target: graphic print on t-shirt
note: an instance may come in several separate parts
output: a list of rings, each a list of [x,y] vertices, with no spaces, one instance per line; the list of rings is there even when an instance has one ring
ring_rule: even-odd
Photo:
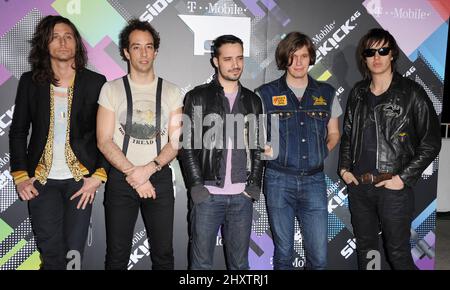
[[[133,110],[131,131],[127,132],[130,136],[130,142],[137,144],[152,144],[154,143],[159,132],[156,127],[156,112],[155,110],[156,106],[155,102],[146,100],[140,100],[133,102]],[[126,101],[119,107],[119,114],[120,132],[125,136],[126,126],[126,120],[127,114]],[[166,126],[166,121],[168,118],[164,108],[161,108],[161,130],[162,128],[161,136],[167,135],[164,129]]]

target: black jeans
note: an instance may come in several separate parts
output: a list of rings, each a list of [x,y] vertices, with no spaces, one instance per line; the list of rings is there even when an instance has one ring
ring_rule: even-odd
[[[372,257],[367,257],[367,253],[372,250],[379,250],[379,233],[381,229],[384,247],[386,251],[388,261],[392,269],[399,270],[414,270],[416,267],[412,259],[410,243],[410,231],[414,210],[414,194],[411,188],[407,187],[401,190],[390,190],[383,187],[379,189],[372,185],[363,185],[361,184],[357,186],[353,185],[349,185],[349,205],[351,213],[351,218],[357,245],[358,263],[359,270],[367,269],[367,265],[370,261]]]
[[[126,270],[131,252],[132,248],[132,239],[139,209],[141,210],[141,214],[146,228],[150,251],[150,255],[152,263],[152,269],[170,270],[174,268],[173,241],[174,195],[171,169],[167,165],[159,172],[157,172],[151,176],[150,180],[156,191],[156,199],[146,199],[140,198],[138,194],[126,181],[124,174],[113,168],[110,171],[106,185],[104,202],[105,210],[106,235],[107,245],[106,261],[105,266],[107,270]]]
[[[38,250],[40,251],[42,262],[41,269],[56,269],[61,270],[66,269],[67,262],[66,257],[68,251],[75,250],[79,252],[81,258],[83,253],[87,237],[90,220],[92,205],[88,204],[84,210],[76,208],[81,196],[73,200],[69,200],[72,195],[81,188],[83,184],[83,179],[77,182],[73,179],[59,180],[55,180],[49,179],[44,186],[35,180],[34,185],[40,194],[28,203],[32,226],[36,238]]]

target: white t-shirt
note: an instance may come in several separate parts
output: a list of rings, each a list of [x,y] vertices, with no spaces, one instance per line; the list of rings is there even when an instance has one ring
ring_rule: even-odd
[[[65,151],[66,133],[68,122],[68,110],[67,87],[54,87],[54,92],[64,96],[54,96],[54,120],[52,120],[54,127],[53,152],[52,157],[52,163],[51,168],[49,172],[48,179],[54,179],[61,180],[65,179],[74,178],[67,164],[65,155]]]
[[[157,155],[156,138],[157,134],[156,123],[156,93],[158,77],[155,77],[152,83],[143,85],[134,83],[128,75],[133,102],[133,111],[131,132],[129,132],[130,137],[126,157],[132,164],[137,166],[146,164],[153,160]],[[122,78],[120,78],[103,84],[98,103],[105,108],[115,113],[115,126],[113,140],[118,147],[122,149],[126,123],[127,111],[127,102],[125,89]],[[180,90],[176,85],[164,80],[162,85],[161,104],[161,150],[168,142],[169,113],[183,106],[183,97]]]

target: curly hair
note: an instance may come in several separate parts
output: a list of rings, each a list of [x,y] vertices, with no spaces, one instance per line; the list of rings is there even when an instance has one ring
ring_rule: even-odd
[[[158,50],[160,43],[160,37],[158,32],[147,22],[141,21],[138,19],[133,19],[128,22],[128,25],[123,28],[119,35],[119,48],[121,57],[124,61],[128,61],[124,53],[124,49],[128,49],[130,44],[129,39],[130,34],[135,30],[148,31],[152,35],[153,39],[153,44],[155,51]]]
[[[74,67],[75,70],[80,70],[86,67],[87,61],[87,56],[85,48],[80,35],[74,24],[66,17],[49,15],[40,20],[37,26],[31,41],[31,49],[29,59],[32,69],[32,78],[34,82],[41,83],[49,82],[57,86],[58,82],[51,67],[50,55],[48,47],[49,44],[52,40],[54,25],[61,23],[67,24],[72,29],[76,43],[76,47]]]

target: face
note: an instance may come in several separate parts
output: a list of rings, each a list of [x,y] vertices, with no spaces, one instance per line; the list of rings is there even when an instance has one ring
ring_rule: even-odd
[[[153,63],[156,57],[157,52],[154,47],[154,41],[152,36],[150,32],[138,30],[134,30],[129,36],[129,48],[124,50],[124,54],[130,63],[130,67],[131,71],[135,71],[143,73],[150,73],[153,69]]]
[[[214,65],[217,67],[219,74],[219,78],[230,81],[235,81],[239,80],[243,70],[244,60],[243,53],[243,49],[240,43],[229,43],[222,45],[219,49],[219,55],[213,58]]]
[[[307,77],[308,69],[310,65],[310,55],[306,46],[303,46],[295,51],[292,55],[292,61],[291,65],[287,68],[287,72],[289,76],[295,79],[302,79],[306,77]]]
[[[390,46],[386,43],[382,43],[378,42],[379,43],[374,43],[370,48],[376,50],[374,55],[372,56],[366,56],[365,59],[367,66],[369,70],[372,75],[379,74],[391,73],[392,71],[392,63],[391,63],[393,59],[391,49],[387,55],[380,55],[380,53],[377,49],[383,48],[387,48]],[[383,54],[383,50],[382,49],[382,54]]]
[[[59,23],[54,26],[53,31],[52,37],[49,43],[48,47],[51,59],[58,61],[72,61],[75,59],[76,49],[76,42],[75,38],[74,33],[70,26],[64,23]]]

